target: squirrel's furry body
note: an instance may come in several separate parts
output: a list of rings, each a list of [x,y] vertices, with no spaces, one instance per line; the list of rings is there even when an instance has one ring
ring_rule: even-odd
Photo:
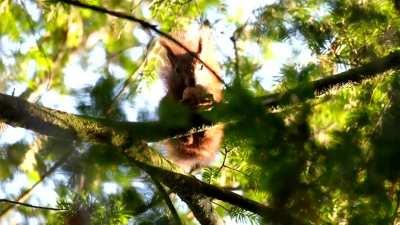
[[[219,103],[222,99],[222,84],[217,77],[220,71],[215,56],[214,44],[211,39],[210,29],[206,28],[202,28],[196,32],[179,32],[172,34],[173,37],[191,51],[192,55],[186,50],[166,38],[160,39],[160,44],[165,50],[165,64],[161,69],[160,75],[166,85],[167,91],[166,95],[163,99],[169,99],[188,108],[190,112],[190,122],[192,126],[196,126],[201,125],[206,121],[197,113],[199,109],[207,109],[215,102]],[[198,132],[183,137],[173,138],[166,141],[166,146],[169,158],[185,169],[191,169],[207,165],[214,159],[220,145],[223,135],[223,125],[219,124]],[[193,56],[195,55],[203,61],[208,66],[206,66]]]

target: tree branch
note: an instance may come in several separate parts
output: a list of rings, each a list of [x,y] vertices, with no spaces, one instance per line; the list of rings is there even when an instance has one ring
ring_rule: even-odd
[[[200,214],[200,218],[207,219],[215,222],[210,224],[217,224],[215,219],[209,216],[213,215],[209,210],[204,199],[207,197],[217,199],[242,208],[257,214],[264,218],[268,221],[272,221],[281,224],[282,220],[287,221],[294,221],[294,218],[289,214],[272,208],[227,190],[220,187],[203,182],[193,177],[172,171],[163,169],[149,164],[142,161],[136,160],[134,150],[124,150],[125,155],[131,159],[135,165],[137,165],[148,173],[159,180],[176,193],[190,206],[198,205],[197,206],[200,211],[194,212],[197,219]]]
[[[347,71],[314,81],[309,84],[309,87],[312,92],[321,94],[325,92],[335,85],[338,85],[351,82],[360,82],[364,80],[378,75],[384,72],[388,71],[392,69],[398,69],[400,66],[400,51],[395,51],[384,57],[376,59],[375,61],[371,62],[359,67],[348,70]],[[283,93],[277,93],[262,97],[263,99],[263,104],[268,107],[275,107],[287,103],[287,100],[299,90],[295,89],[291,89]],[[301,96],[296,96],[298,100]]]
[[[33,104],[21,98],[0,94],[0,119],[4,122],[12,126],[22,127],[39,133],[48,136],[61,138],[74,139],[95,143],[111,144],[117,147],[131,146],[131,145],[142,141],[151,142],[158,141],[177,134],[179,129],[170,129],[166,128],[159,122],[124,122],[112,121],[104,119],[85,116],[81,116],[67,113]]]
[[[205,196],[201,194],[193,193],[189,193],[191,194],[180,194],[181,199],[185,202],[191,210],[200,224],[205,225],[217,225],[222,224],[222,220],[218,217],[214,211],[211,200],[210,198]]]
[[[161,172],[155,171],[153,167],[152,167],[147,164],[143,165],[139,165],[146,161],[142,160],[136,161],[135,159],[135,165],[137,165],[149,174],[151,178],[163,197],[177,225],[181,224],[179,216],[172,202],[161,183],[159,181],[163,183],[176,193],[188,206],[193,213],[200,224],[205,225],[218,225],[221,220],[218,216],[213,210],[210,199],[207,196],[195,193],[193,188],[190,193],[187,192],[181,189],[183,188],[176,189],[172,186],[167,184],[167,182],[160,177],[169,176],[162,171]],[[131,160],[136,156],[130,156],[130,151],[128,150],[125,155]],[[183,177],[178,180],[185,179],[187,176],[177,173],[178,177],[181,176]],[[152,150],[146,146],[149,152]],[[195,179],[192,177],[187,177],[190,179]]]

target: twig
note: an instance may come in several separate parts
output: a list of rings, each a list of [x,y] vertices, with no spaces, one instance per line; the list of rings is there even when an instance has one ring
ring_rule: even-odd
[[[226,211],[229,212],[230,210],[226,208],[226,207],[221,204],[218,203],[214,201],[211,201],[211,203],[216,205],[220,207]]]
[[[234,66],[235,74],[238,78],[239,76],[240,71],[239,68],[240,63],[239,59],[239,56],[237,44],[238,37],[239,37],[241,32],[243,29],[247,24],[244,24],[236,29],[232,35],[230,39],[232,41],[234,50],[235,59]]]
[[[47,210],[60,211],[65,211],[69,209],[57,208],[50,207],[38,206],[26,203],[16,201],[5,199],[0,199],[0,202],[7,203],[15,205],[18,205],[32,208],[39,209]]]
[[[234,66],[235,74],[238,78],[239,74],[239,58],[238,54],[237,41],[235,37],[233,36],[229,39],[232,41],[234,49],[235,59]]]
[[[140,72],[143,66],[145,66],[147,62],[147,57],[149,50],[150,47],[153,41],[153,37],[148,43],[146,46],[146,51],[143,57],[143,60],[137,70],[129,75],[125,80],[122,87],[121,88],[118,93],[114,96],[108,109],[106,112],[106,115],[108,115],[112,112],[113,108],[113,107],[118,101],[124,91],[129,85],[133,77],[137,77],[134,75],[138,74],[140,75],[139,80],[140,81],[143,76],[142,72],[141,74]]]
[[[42,45],[37,42],[36,38],[33,38],[36,46],[39,50],[43,57],[50,66],[47,66],[46,70],[47,70],[48,75],[47,80],[46,89],[49,90],[51,85],[53,74],[52,70],[54,70],[51,68],[52,63],[49,59],[49,57],[46,53]],[[36,32],[34,26],[34,25],[31,20],[28,19],[27,21],[28,23],[30,32],[33,37],[37,32]],[[21,4],[25,11],[28,12],[28,10],[24,1],[20,1]],[[61,45],[64,46],[66,45]],[[59,55],[58,53],[57,56]]]
[[[52,167],[43,174],[41,176],[39,180],[28,189],[23,192],[17,197],[16,201],[18,202],[25,201],[25,198],[33,191],[35,187],[41,183],[49,176],[58,168],[63,164],[66,162],[73,152],[72,150],[71,152],[69,152],[58,160],[58,161],[54,163]],[[0,212],[0,218],[2,217],[10,210],[14,207],[14,205],[10,205],[6,207],[1,211]]]
[[[224,168],[228,168],[229,169],[240,173],[245,176],[249,176],[249,174],[247,174],[235,168],[225,165],[224,164]]]
[[[224,155],[223,161],[217,171],[216,174],[217,176],[221,171],[222,169],[225,165],[225,161],[226,163],[227,156],[229,152],[229,151],[226,150],[226,148],[224,148],[225,152],[223,155]]]
[[[220,187],[206,183],[189,176],[168,170],[142,162],[135,160],[133,156],[126,152],[125,155],[135,164],[146,171],[146,172],[155,176],[165,185],[176,192],[181,198],[187,198],[186,200],[193,198],[197,198],[196,195],[217,199],[233,205],[239,206],[248,211],[250,211],[272,220],[278,219],[280,218],[276,218],[278,210],[235,193],[225,190]],[[279,215],[285,215],[288,219],[292,219],[292,216],[286,212],[280,212]]]

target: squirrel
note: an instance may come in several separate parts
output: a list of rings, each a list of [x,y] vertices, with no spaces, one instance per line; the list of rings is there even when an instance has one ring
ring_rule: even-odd
[[[190,126],[210,125],[210,122],[203,118],[198,112],[201,110],[207,110],[215,103],[221,102],[223,97],[222,93],[223,85],[218,77],[220,72],[218,63],[215,57],[215,46],[211,38],[211,32],[208,27],[199,29],[195,32],[178,32],[172,33],[172,37],[191,51],[191,54],[185,49],[179,46],[168,38],[162,38],[158,41],[165,50],[164,61],[164,65],[161,69],[160,76],[166,86],[167,92],[160,103],[159,110],[160,120],[169,123],[178,123],[179,118],[175,117],[163,118],[164,111],[174,108],[184,107],[188,112],[188,120]],[[223,137],[223,124],[218,124],[205,129],[205,130],[181,137],[168,139],[165,143],[167,151],[167,157],[185,170],[192,170],[209,165],[214,160]],[[176,106],[165,107],[168,103],[172,102]]]

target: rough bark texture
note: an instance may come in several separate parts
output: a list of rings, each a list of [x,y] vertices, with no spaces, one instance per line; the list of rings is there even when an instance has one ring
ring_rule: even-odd
[[[295,220],[287,213],[279,211],[230,191],[228,191],[220,187],[203,182],[194,177],[163,169],[141,162],[134,162],[141,168],[158,179],[165,185],[176,192],[190,207],[189,201],[194,205],[203,206],[198,211],[196,216],[206,216],[202,219],[217,222],[213,217],[212,211],[206,208],[209,206],[202,201],[206,198],[217,199],[252,212],[259,215],[269,221],[273,221],[280,225],[280,220],[291,221]]]
[[[198,194],[192,194],[186,195],[183,194],[179,195],[186,203],[189,207],[195,216],[201,224],[218,225],[222,225],[223,221],[216,215],[214,211],[211,203],[211,199],[206,197],[206,196]]]

